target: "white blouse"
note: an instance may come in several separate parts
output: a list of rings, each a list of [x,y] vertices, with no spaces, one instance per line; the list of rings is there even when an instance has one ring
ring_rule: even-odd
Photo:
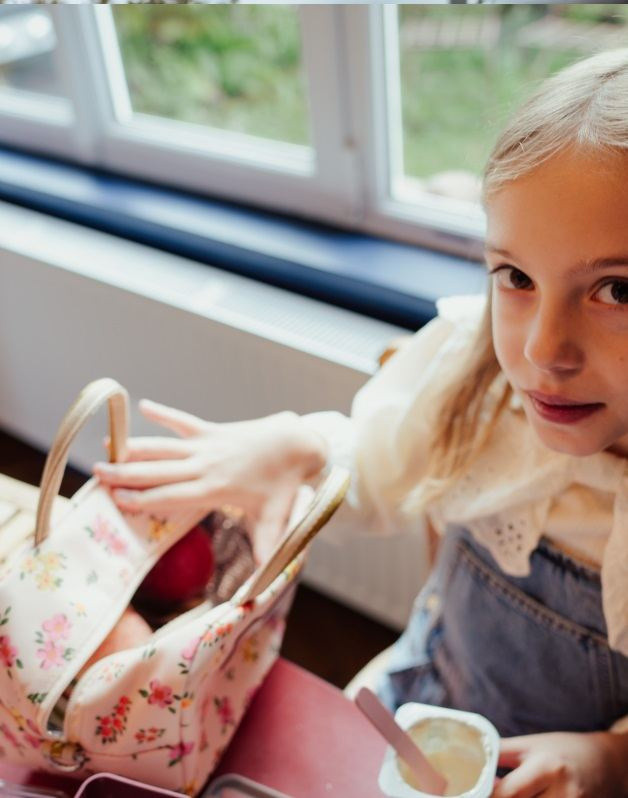
[[[529,558],[543,534],[567,552],[600,569],[604,610],[611,647],[628,656],[628,459],[605,451],[582,457],[554,452],[544,447],[526,420],[519,397],[514,395],[498,422],[484,450],[468,473],[425,511],[435,528],[442,533],[448,522],[465,524],[479,542],[486,546],[505,573],[519,577],[529,573]],[[324,531],[327,538],[360,532],[383,534],[424,528],[423,519],[412,515],[413,489],[420,479],[431,430],[440,406],[440,396],[451,372],[468,352],[486,300],[483,296],[461,296],[437,301],[438,316],[415,334],[354,397],[350,418],[330,410],[302,417],[328,441],[330,463],[339,463],[352,470],[353,478],[349,496]],[[494,396],[499,393],[501,374],[490,392]]]

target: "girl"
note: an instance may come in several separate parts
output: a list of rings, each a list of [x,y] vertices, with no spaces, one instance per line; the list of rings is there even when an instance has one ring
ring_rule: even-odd
[[[547,80],[511,121],[494,146],[484,173],[483,201],[487,214],[486,260],[489,276],[488,299],[463,297],[438,303],[439,316],[415,335],[355,397],[350,419],[333,412],[300,417],[289,413],[234,424],[215,424],[145,401],[144,415],[180,434],[181,439],[158,437],[131,440],[127,464],[94,468],[124,510],[156,511],[180,503],[241,505],[257,523],[255,547],[262,558],[284,520],[299,483],[316,478],[330,461],[348,463],[355,474],[351,495],[329,526],[328,535],[350,526],[390,532],[410,513],[435,527],[442,541],[436,565],[417,601],[407,629],[395,647],[379,690],[392,707],[410,699],[480,712],[492,720],[503,737],[500,764],[511,771],[495,785],[495,798],[592,798],[628,796],[628,727],[628,637],[628,48],[596,55],[573,65]]]

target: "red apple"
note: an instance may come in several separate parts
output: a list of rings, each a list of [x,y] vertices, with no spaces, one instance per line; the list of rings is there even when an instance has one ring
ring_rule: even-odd
[[[202,594],[214,571],[214,558],[212,544],[210,535],[202,525],[197,525],[167,551],[161,557],[144,579],[136,593],[136,599],[141,603],[157,607],[164,608],[182,603]]]

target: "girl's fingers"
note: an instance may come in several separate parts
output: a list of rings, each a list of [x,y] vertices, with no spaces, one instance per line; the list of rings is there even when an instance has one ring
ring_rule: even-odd
[[[525,745],[524,738],[516,737],[504,738],[500,740],[500,749],[498,763],[498,767],[515,768],[519,766],[525,753]]]
[[[171,482],[182,482],[197,478],[199,474],[199,464],[195,457],[178,460],[135,462],[118,464],[96,463],[93,470],[102,483],[111,486],[123,486],[141,488],[153,487]]]
[[[188,437],[202,433],[207,429],[207,422],[187,412],[166,406],[143,398],[139,403],[140,410],[145,417],[155,422],[172,430],[182,437]]]
[[[208,512],[212,509],[208,505],[207,490],[205,485],[200,479],[176,484],[170,484],[150,489],[137,491],[121,489],[113,489],[112,494],[114,500],[120,509],[132,512],[136,511],[147,512],[167,512],[180,507],[185,509],[197,506],[207,506]],[[221,502],[216,501],[216,506]]]
[[[176,438],[148,436],[147,437],[129,438],[127,442],[126,458],[124,462],[130,462],[144,460],[158,460],[181,459],[188,457],[192,452],[189,442]],[[108,439],[104,446],[109,447]]]
[[[521,765],[503,778],[495,787],[492,798],[536,798],[544,794],[545,790],[551,786],[554,776],[550,769],[546,768],[540,758],[532,756],[523,761]]]

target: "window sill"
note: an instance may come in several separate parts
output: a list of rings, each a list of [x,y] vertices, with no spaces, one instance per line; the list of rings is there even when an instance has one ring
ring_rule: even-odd
[[[43,212],[273,285],[409,329],[417,329],[435,315],[435,300],[441,296],[483,291],[485,276],[477,262],[397,242],[188,194],[111,174],[0,147],[0,199]]]

